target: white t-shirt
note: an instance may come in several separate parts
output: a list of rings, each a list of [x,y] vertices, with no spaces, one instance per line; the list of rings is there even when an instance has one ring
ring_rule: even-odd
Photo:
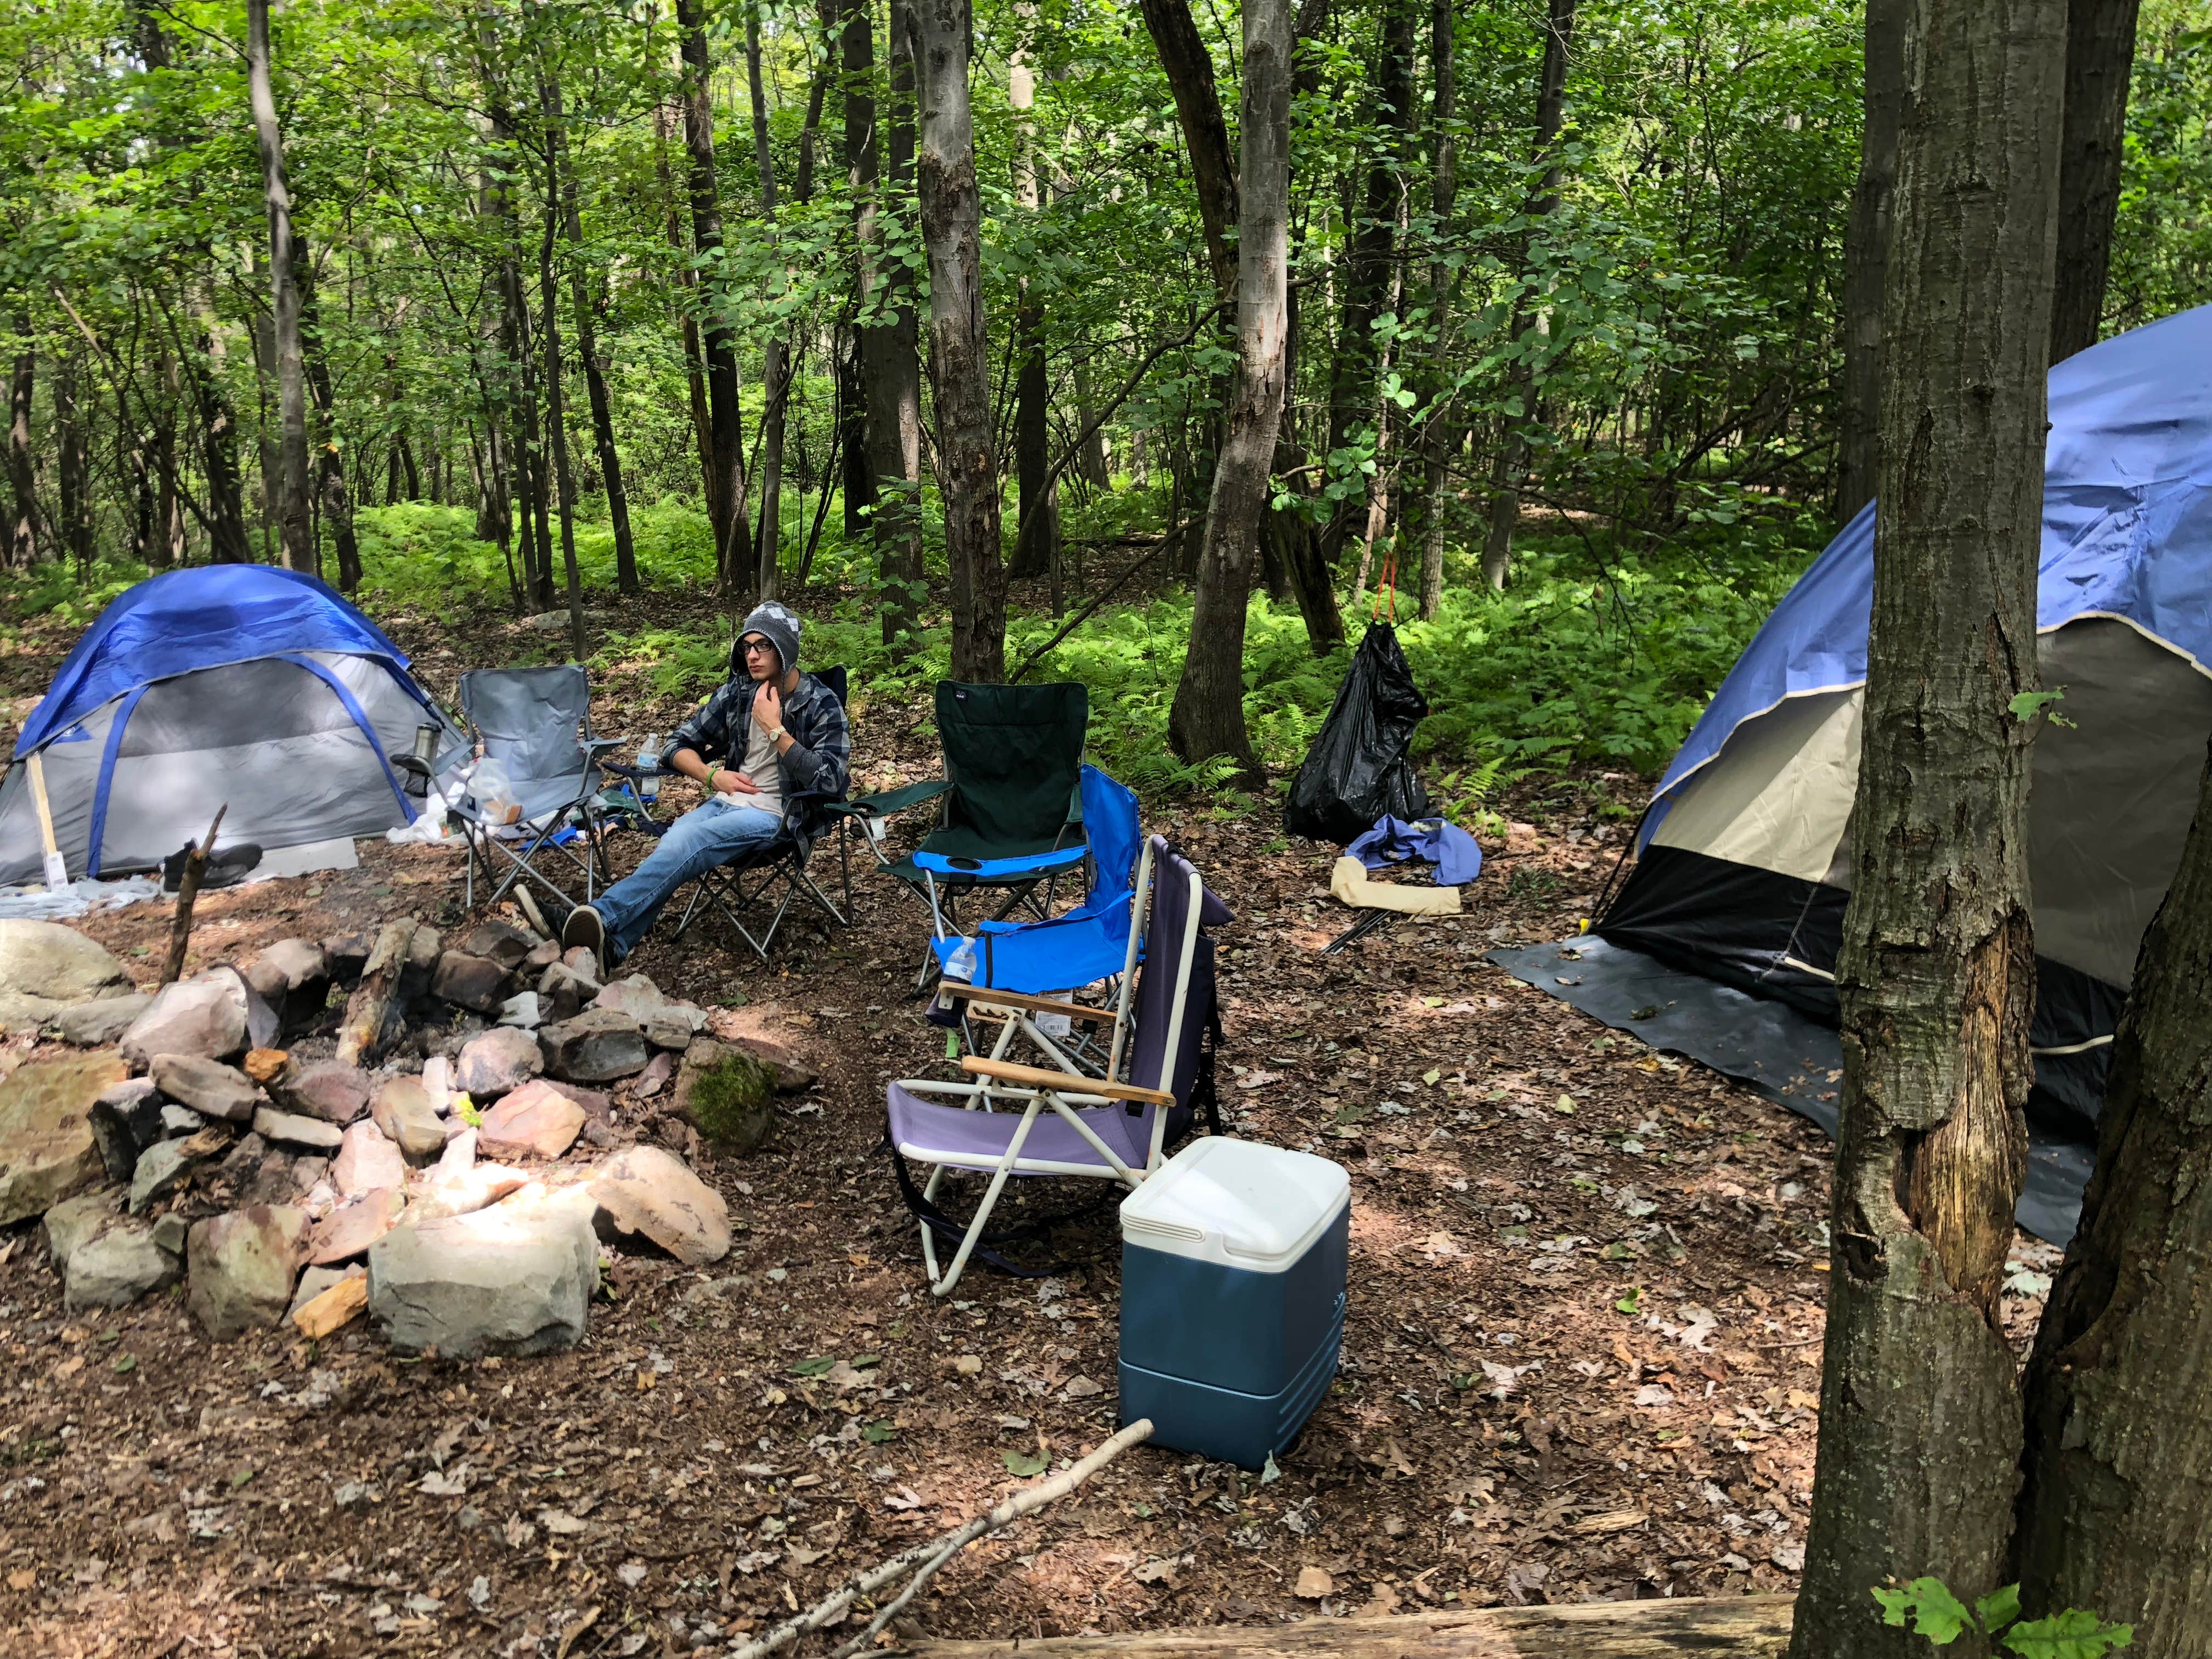
[[[781,789],[780,757],[774,740],[759,723],[748,717],[746,723],[749,736],[744,759],[737,769],[758,787],[759,793],[733,793],[724,797],[729,805],[765,811],[781,819],[784,811]]]

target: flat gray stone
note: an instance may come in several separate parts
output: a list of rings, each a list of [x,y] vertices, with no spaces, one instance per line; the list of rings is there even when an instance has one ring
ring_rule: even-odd
[[[177,1188],[201,1160],[200,1155],[187,1149],[191,1143],[184,1139],[161,1140],[146,1150],[138,1158],[131,1184],[128,1207],[132,1214],[142,1214],[154,1202]]]
[[[64,1271],[65,1311],[123,1308],[177,1281],[184,1267],[179,1256],[161,1248],[153,1227],[136,1219],[119,1221],[80,1245],[70,1256]]]
[[[488,1101],[521,1086],[544,1070],[544,1060],[538,1040],[532,1033],[509,1027],[498,1027],[471,1038],[461,1048],[457,1062],[454,1086],[479,1102]]]
[[[420,1165],[434,1160],[443,1151],[447,1139],[445,1124],[432,1106],[428,1094],[418,1077],[401,1075],[386,1079],[377,1085],[371,1109],[373,1121],[410,1163]]]
[[[94,1101],[125,1076],[125,1066],[112,1050],[66,1059],[23,1064],[0,1083],[0,1227],[42,1214],[58,1200],[101,1182],[106,1170],[89,1121]]]
[[[18,919],[0,920],[0,1026],[12,1031],[33,1031],[71,1006],[133,991],[132,984],[122,963],[102,946],[72,928],[58,922]]]
[[[496,1008],[505,995],[508,975],[507,969],[494,961],[449,950],[440,956],[429,985],[433,996],[483,1013]]]
[[[295,1207],[259,1205],[203,1220],[191,1228],[186,1252],[189,1309],[212,1340],[223,1341],[281,1322],[288,1308],[308,1224],[305,1212]]]
[[[153,1058],[149,1073],[155,1085],[164,1096],[206,1116],[234,1122],[250,1122],[259,1100],[259,1091],[244,1073],[214,1060],[191,1054],[162,1054]]]
[[[151,1002],[151,997],[134,992],[123,995],[101,998],[66,1008],[54,1017],[52,1024],[64,1041],[81,1047],[102,1047],[114,1044]]]
[[[120,1188],[110,1187],[79,1194],[55,1205],[46,1212],[43,1223],[47,1237],[50,1262],[58,1273],[64,1271],[70,1255],[96,1235],[120,1212],[125,1194]]]
[[[296,939],[278,941],[260,952],[245,969],[246,979],[258,993],[272,1002],[315,980],[327,978],[329,971],[326,954],[323,945]]]
[[[592,1083],[615,1080],[643,1070],[650,1057],[643,1030],[632,1017],[614,1010],[593,1007],[568,1021],[542,1027],[537,1035],[549,1074],[572,1082]]]
[[[296,1114],[316,1116],[342,1127],[358,1118],[368,1109],[372,1086],[370,1078],[362,1069],[331,1060],[302,1066],[290,1061],[267,1086],[271,1099],[280,1109]]]
[[[544,943],[535,934],[495,918],[482,923],[462,941],[459,948],[465,954],[495,962],[504,973],[518,969]]]
[[[181,1054],[222,1060],[247,1046],[247,1024],[245,986],[234,975],[202,975],[161,988],[118,1040],[123,1056],[135,1066],[149,1066],[157,1054]]]
[[[394,1347],[410,1352],[434,1350],[441,1356],[463,1359],[485,1354],[537,1354],[572,1347],[585,1334],[589,1298],[599,1281],[599,1243],[591,1224],[589,1200],[555,1199],[520,1210],[507,1206],[394,1229],[368,1250],[368,1311]]]
[[[200,1114],[185,1106],[171,1102],[161,1102],[160,1108],[161,1135],[162,1139],[177,1139],[191,1135],[205,1126],[206,1119]]]
[[[343,1133],[338,1127],[322,1119],[264,1108],[256,1110],[252,1120],[253,1132],[265,1140],[324,1152],[335,1152],[342,1143]]]
[[[162,1121],[165,1104],[149,1078],[126,1079],[100,1093],[91,1108],[88,1118],[98,1149],[110,1180],[128,1183],[139,1155],[149,1146],[165,1137]]]

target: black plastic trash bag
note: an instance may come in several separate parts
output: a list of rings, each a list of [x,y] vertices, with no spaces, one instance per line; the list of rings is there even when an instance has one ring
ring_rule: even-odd
[[[1367,630],[1327,720],[1294,781],[1285,814],[1285,829],[1292,834],[1346,845],[1387,813],[1410,821],[1429,814],[1429,800],[1406,755],[1418,723],[1429,713],[1391,624],[1376,621]]]

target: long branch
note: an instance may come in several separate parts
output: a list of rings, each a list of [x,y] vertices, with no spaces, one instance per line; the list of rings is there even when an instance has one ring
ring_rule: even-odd
[[[1174,542],[1172,532],[1077,611],[1047,641],[1026,656],[1010,678],[1009,684],[1018,684],[1029,671],[1133,578],[1141,569]],[[1187,523],[1177,529],[1188,527]]]

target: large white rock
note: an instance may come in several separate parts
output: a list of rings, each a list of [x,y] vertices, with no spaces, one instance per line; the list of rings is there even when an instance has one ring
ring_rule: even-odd
[[[578,1192],[526,1206],[504,1206],[396,1229],[373,1244],[368,1254],[368,1312],[398,1349],[465,1359],[486,1353],[535,1354],[570,1348],[585,1334],[589,1300],[599,1283],[599,1244],[591,1223],[592,1204]]]
[[[134,988],[121,963],[100,945],[69,927],[53,921],[0,919],[0,1027],[16,1031],[34,1030],[69,1006],[131,992]]]

